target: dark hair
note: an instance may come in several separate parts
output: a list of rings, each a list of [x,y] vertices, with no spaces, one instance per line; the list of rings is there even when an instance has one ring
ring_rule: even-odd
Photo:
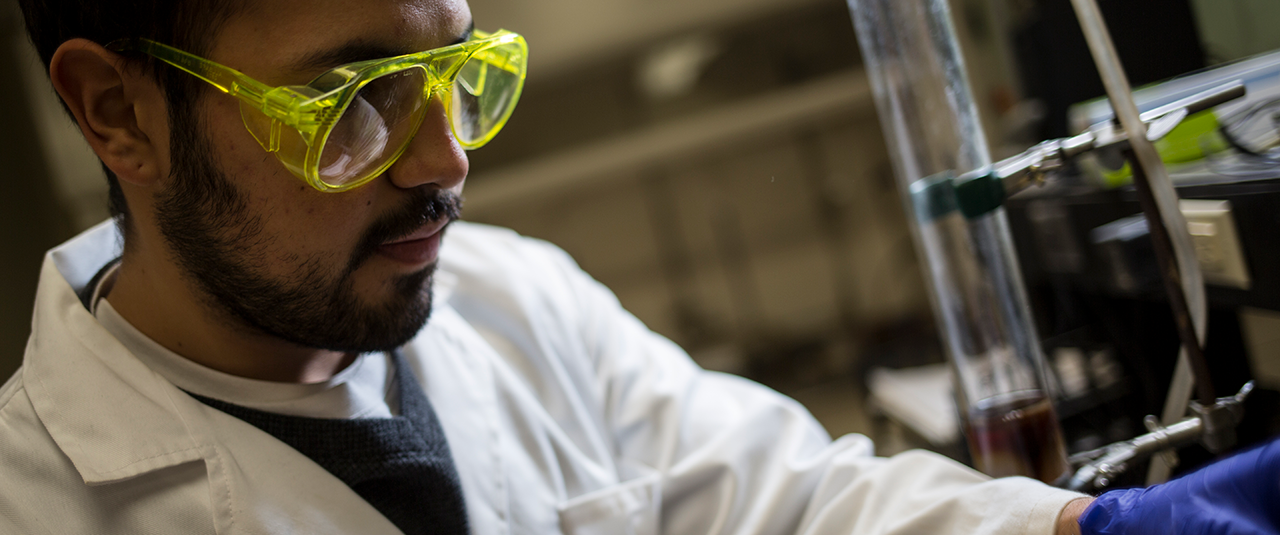
[[[117,39],[132,37],[145,37],[199,55],[206,54],[222,24],[243,7],[243,0],[19,0],[28,34],[47,71],[56,50],[66,41],[76,38],[84,38],[104,46]],[[129,58],[156,80],[166,99],[170,124],[192,124],[188,121],[174,121],[175,115],[192,113],[193,105],[205,89],[194,77],[144,56]],[[108,183],[108,208],[126,236],[130,233],[127,205],[115,174],[103,164]]]

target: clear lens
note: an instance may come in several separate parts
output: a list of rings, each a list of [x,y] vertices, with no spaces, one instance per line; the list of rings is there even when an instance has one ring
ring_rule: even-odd
[[[318,165],[319,180],[332,187],[344,187],[361,181],[383,170],[404,148],[408,139],[415,133],[425,113],[427,106],[425,71],[418,67],[382,76],[367,83],[349,104],[325,141]]]
[[[523,80],[523,49],[514,43],[483,50],[472,56],[460,70],[451,90],[450,111],[453,130],[458,142],[464,147],[475,148],[490,139],[493,133],[503,125],[511,112],[519,95]]]

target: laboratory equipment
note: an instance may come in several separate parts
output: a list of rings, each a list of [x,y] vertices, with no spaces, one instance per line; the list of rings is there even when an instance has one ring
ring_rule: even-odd
[[[1187,435],[1198,438],[1210,451],[1221,452],[1235,445],[1235,428],[1240,422],[1239,406],[1252,388],[1248,383],[1236,397],[1216,399],[1203,349],[1207,326],[1207,308],[1204,284],[1186,221],[1178,205],[1178,197],[1163,161],[1152,141],[1165,136],[1183,121],[1196,113],[1245,95],[1244,85],[1238,82],[1221,89],[1207,91],[1141,115],[1095,0],[1071,0],[1107,91],[1118,125],[1125,139],[1119,142],[1124,160],[1131,165],[1135,188],[1151,231],[1153,248],[1182,346],[1163,413],[1164,424],[1174,427],[1199,420],[1199,431],[1188,425]],[[1148,449],[1152,452],[1169,450],[1181,444],[1161,444],[1162,440],[1141,440],[1150,437],[1168,438],[1166,430],[1148,419],[1151,434],[1107,448],[1111,453],[1083,465],[1072,479],[1071,485],[1083,485],[1088,482],[1100,487],[1110,481],[1111,471],[1120,472],[1126,465],[1112,462]],[[1151,465],[1147,483],[1159,482],[1167,478],[1174,462],[1170,452]],[[1195,415],[1182,421],[1194,386],[1200,399],[1191,406]],[[1106,132],[1109,127],[1102,125],[1094,132]],[[1085,135],[1095,143],[1103,138]],[[1070,146],[1086,146],[1090,143],[1077,143]]]
[[[1236,396],[1217,400],[1202,351],[1207,327],[1205,289],[1187,227],[1165,166],[1153,145],[1195,114],[1245,96],[1245,85],[1237,82],[1204,91],[1140,114],[1094,0],[1072,0],[1115,111],[1116,121],[1101,122],[1077,137],[1043,142],[1023,154],[992,165],[989,158],[945,0],[849,0],[898,181],[907,203],[918,251],[927,264],[930,295],[955,376],[957,399],[975,466],[994,476],[1021,474],[1070,485],[1102,487],[1132,460],[1196,440],[1217,453],[1233,446],[1242,403],[1252,386],[1248,385]],[[1128,164],[1151,232],[1160,273],[1171,305],[1182,348],[1163,414],[1163,424],[1149,422],[1151,434],[1102,449],[1094,457],[1076,457],[1083,465],[1069,483],[1062,435],[1052,406],[1044,359],[1030,316],[1003,206],[1008,195],[1049,179],[1089,151],[1118,167]],[[1152,466],[1151,482],[1166,479],[1171,461]],[[1189,419],[1184,418],[1194,385],[1199,398]]]
[[[1274,178],[1274,171],[1280,164],[1280,125],[1275,119],[1280,110],[1280,50],[1190,74],[1136,90],[1133,99],[1144,109],[1159,107],[1209,89],[1232,83],[1244,85],[1248,94],[1185,122],[1164,139],[1155,144],[1175,183],[1180,185],[1233,183]],[[1070,123],[1079,130],[1113,119],[1109,99],[1077,104],[1070,111]],[[1101,167],[1097,174],[1105,185],[1114,187],[1126,184],[1132,178],[1127,168],[1115,169]]]
[[[1042,355],[1014,256],[999,182],[991,179],[991,162],[945,0],[849,0],[899,187],[905,198],[917,250],[926,265],[931,300],[955,378],[957,402],[975,466],[992,476],[1025,475],[1053,483],[1069,473],[1065,447],[1052,405]]]
[[[1148,416],[1144,423],[1150,432],[1130,440],[1118,442],[1099,449],[1079,453],[1072,456],[1070,460],[1073,466],[1080,466],[1065,486],[1070,490],[1089,491],[1104,489],[1134,465],[1158,454],[1192,444],[1201,443],[1212,453],[1223,453],[1235,444],[1235,429],[1243,417],[1243,404],[1254,387],[1254,382],[1249,382],[1235,395],[1218,399],[1215,403],[1206,406],[1192,400],[1190,407],[1194,415],[1169,426],[1164,426],[1153,416]]]

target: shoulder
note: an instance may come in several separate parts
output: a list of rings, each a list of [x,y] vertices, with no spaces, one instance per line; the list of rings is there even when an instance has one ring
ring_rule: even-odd
[[[582,270],[566,252],[545,241],[522,236],[511,230],[492,226],[459,223],[451,226],[441,253],[440,270],[453,286],[447,302],[465,321],[488,337],[505,339],[499,346],[516,345],[537,353],[546,352],[545,358],[566,361],[591,362],[596,340],[602,336],[600,327],[612,324],[622,311],[613,294]]]

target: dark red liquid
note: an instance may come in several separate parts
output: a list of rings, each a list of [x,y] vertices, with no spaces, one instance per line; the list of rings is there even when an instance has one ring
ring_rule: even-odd
[[[975,468],[994,477],[1022,475],[1051,484],[1069,472],[1064,443],[1055,413],[1049,400],[1038,392],[1020,392],[985,400],[971,410],[968,419],[966,433]]]

